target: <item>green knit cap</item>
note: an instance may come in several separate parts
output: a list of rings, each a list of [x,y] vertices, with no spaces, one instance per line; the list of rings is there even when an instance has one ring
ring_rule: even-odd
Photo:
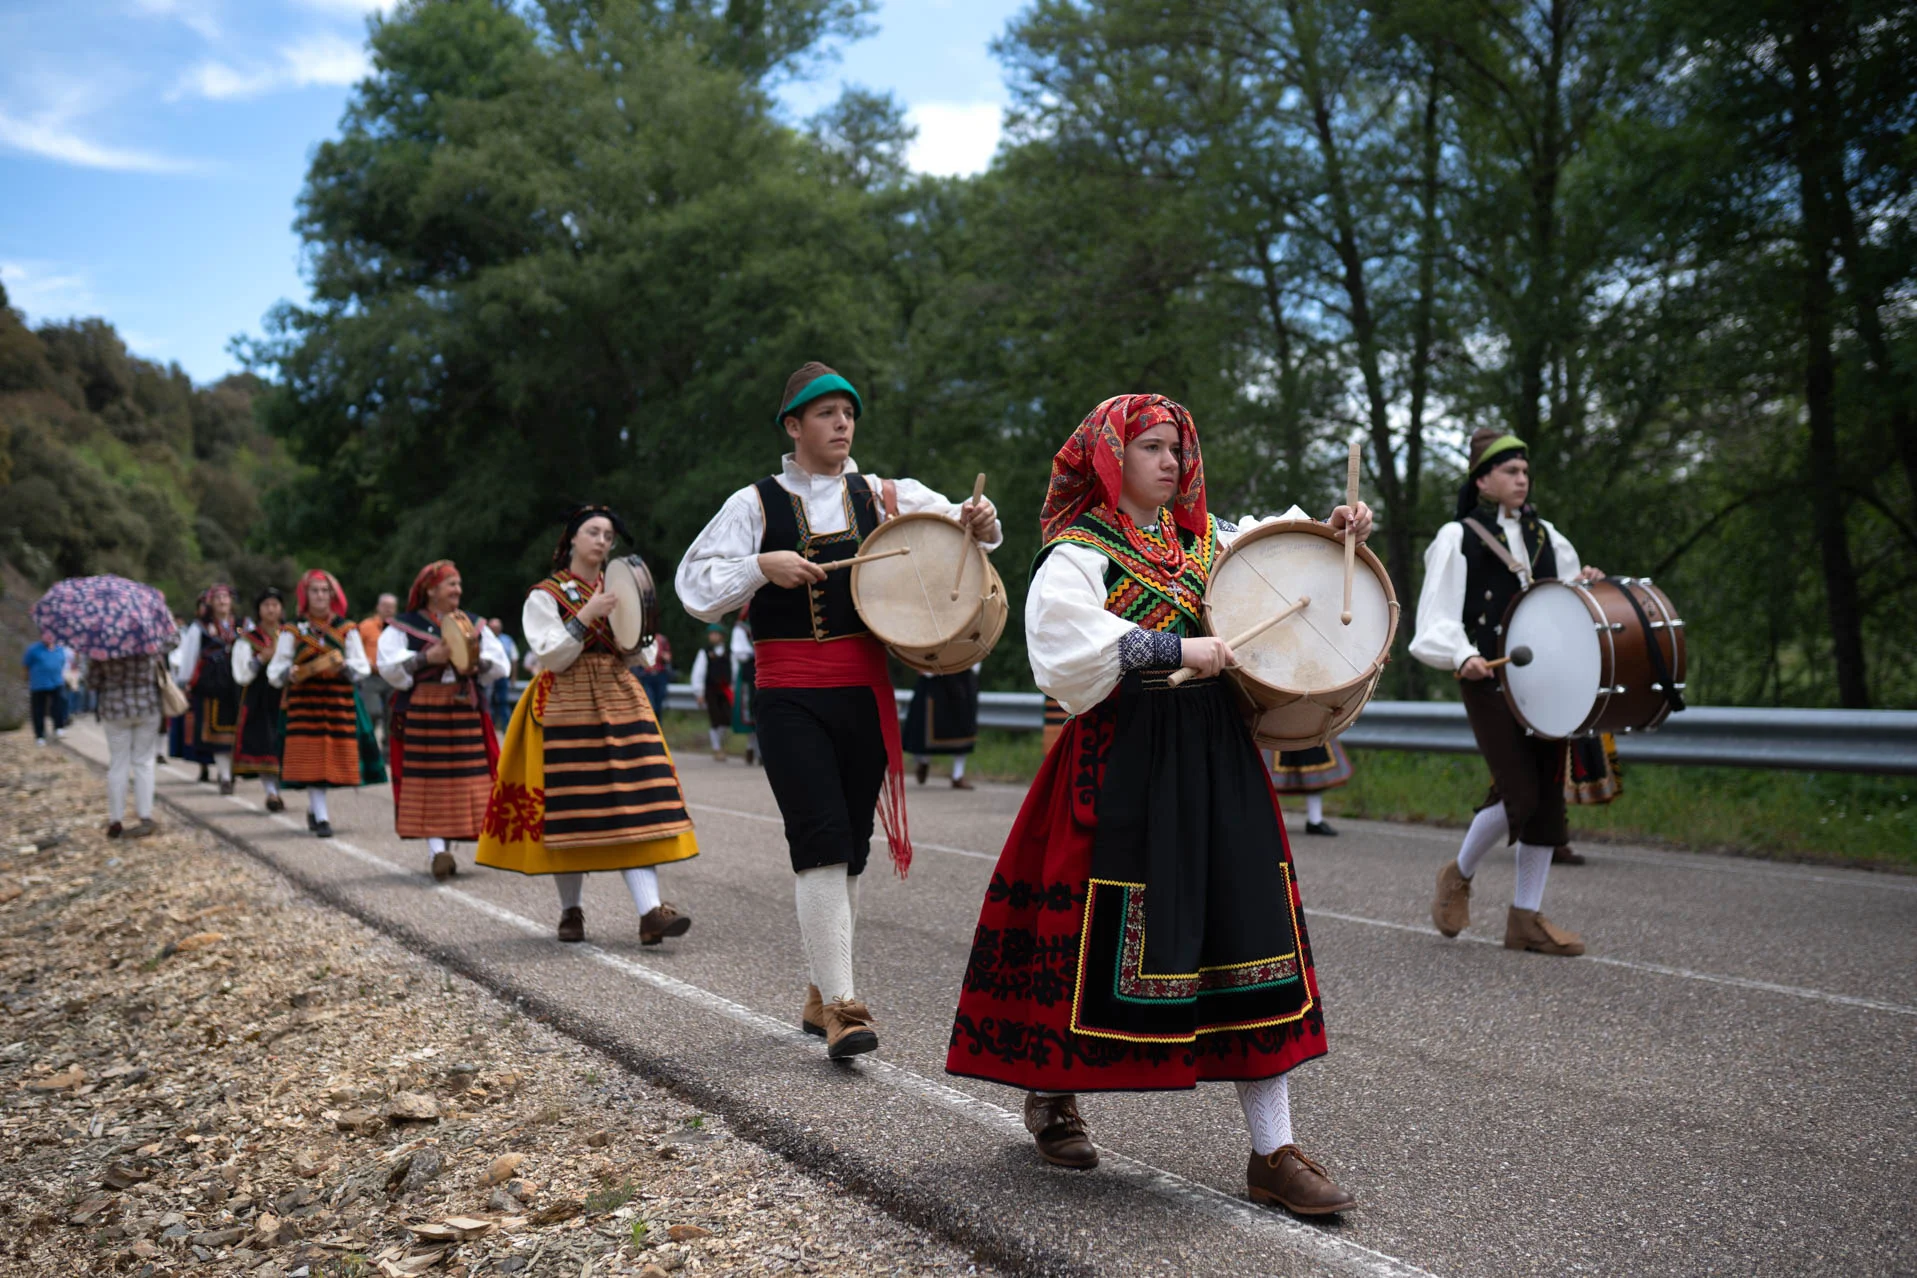
[[[808,403],[826,394],[841,393],[849,395],[853,402],[855,419],[862,415],[862,400],[851,383],[831,368],[817,361],[806,364],[791,375],[786,385],[781,408],[775,416],[775,425],[782,426],[785,417],[796,413]]]

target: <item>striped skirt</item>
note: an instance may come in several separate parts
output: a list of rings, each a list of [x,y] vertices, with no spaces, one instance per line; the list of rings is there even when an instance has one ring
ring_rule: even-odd
[[[256,678],[246,689],[241,699],[232,770],[236,776],[277,776],[281,770],[282,736],[281,689],[273,687],[265,678]]]
[[[508,728],[476,858],[479,864],[531,874],[597,871],[647,866],[688,859],[698,850],[677,773],[653,713],[636,678],[611,654],[588,652],[561,674],[542,673],[521,699]]]
[[[287,687],[285,699],[286,721],[281,773],[282,783],[290,787],[349,787],[386,780],[378,747],[352,684],[343,679],[322,677]]]
[[[406,696],[404,708],[388,727],[393,747],[396,830],[400,838],[436,837],[461,841],[478,840],[494,780],[488,738],[491,729],[466,685],[435,682],[415,686]]]

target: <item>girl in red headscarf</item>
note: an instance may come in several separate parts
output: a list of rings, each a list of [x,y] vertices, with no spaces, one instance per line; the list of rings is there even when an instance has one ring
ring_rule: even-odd
[[[308,790],[308,827],[320,838],[332,837],[326,794],[329,788],[381,783],[387,778],[372,725],[355,686],[372,672],[359,632],[346,621],[347,598],[336,577],[316,568],[303,575],[296,586],[296,621],[282,628],[267,674],[272,686],[285,688],[286,722],[280,780],[284,787]]]
[[[1085,1170],[1098,1162],[1076,1104],[1076,1092],[1186,1089],[1206,1080],[1236,1082],[1251,1135],[1250,1195],[1306,1216],[1347,1210],[1354,1200],[1291,1141],[1287,1071],[1326,1052],[1320,1001],[1290,851],[1266,768],[1221,673],[1234,659],[1225,640],[1203,636],[1198,612],[1215,556],[1238,531],[1208,513],[1197,433],[1188,410],[1161,395],[1122,395],[1097,406],[1057,454],[1041,520],[1044,540],[1025,607],[1028,650],[1037,685],[1073,716],[1048,753],[998,861],[978,924],[949,1047],[947,1071],[1027,1089],[1025,1121],[1046,1161]],[[1368,535],[1371,515],[1364,506],[1334,510],[1330,525]],[[1182,685],[1169,682],[1181,666],[1197,673]]]

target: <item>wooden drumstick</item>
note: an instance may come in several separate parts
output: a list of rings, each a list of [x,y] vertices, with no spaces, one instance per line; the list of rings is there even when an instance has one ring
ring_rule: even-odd
[[[1354,524],[1358,499],[1361,450],[1360,443],[1354,439],[1349,450],[1346,503],[1351,513],[1345,532],[1345,553],[1341,623],[1348,626],[1352,620],[1352,596],[1356,541]]]
[[[1506,656],[1489,660],[1484,663],[1487,669],[1494,669],[1507,663],[1520,668],[1528,665],[1533,659],[1533,652],[1528,646],[1518,645]],[[1454,678],[1463,679],[1462,672],[1454,672]]]
[[[1294,603],[1228,640],[1227,646],[1234,649],[1253,640],[1276,624],[1301,611],[1310,604],[1310,596],[1300,596]],[[1167,682],[1172,686],[1177,686],[1199,674],[1194,668],[1184,667],[1173,674]]]
[[[891,550],[876,552],[847,559],[827,563],[819,566],[828,572],[861,564],[903,555],[911,554],[911,546]]]
[[[977,543],[968,524],[967,531],[967,553],[960,557],[957,574],[949,596],[952,601],[956,601],[960,595],[960,589],[966,564],[971,558],[970,549]],[[975,506],[982,498],[987,476],[981,471],[976,478],[971,503]]]

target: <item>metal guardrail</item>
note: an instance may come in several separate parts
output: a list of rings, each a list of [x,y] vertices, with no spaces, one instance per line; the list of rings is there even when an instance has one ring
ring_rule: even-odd
[[[1616,739],[1622,761],[1917,776],[1917,712],[1711,707],[1693,707],[1672,717],[1657,732],[1619,734]],[[1475,754],[1477,748],[1461,705],[1456,703],[1372,701],[1341,739],[1349,747]],[[1040,693],[986,692],[980,696],[980,726],[1015,731],[1037,731],[1043,728],[1044,700]],[[690,684],[673,684],[668,708],[690,711],[698,709]],[[898,691],[901,714],[910,706],[911,691]]]

